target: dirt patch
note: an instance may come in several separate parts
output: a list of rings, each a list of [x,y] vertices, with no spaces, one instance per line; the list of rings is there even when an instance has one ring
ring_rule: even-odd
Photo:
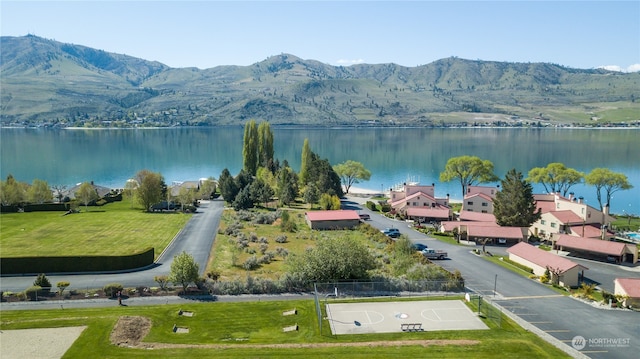
[[[119,318],[119,319],[111,333],[110,339],[112,344],[120,346],[133,347],[137,346],[149,332],[151,328],[151,320],[145,317],[137,316],[124,316]]]
[[[356,347],[377,347],[418,345],[423,347],[455,345],[462,346],[478,345],[480,342],[476,340],[408,340],[342,343],[311,343],[289,344],[262,344],[258,345],[248,344],[180,344],[158,343],[143,343],[142,341],[149,331],[151,327],[151,322],[148,318],[139,316],[124,316],[119,319],[114,328],[110,338],[113,345],[150,349],[149,348],[157,349],[180,348],[201,348],[205,349],[260,348],[321,348],[341,346]]]

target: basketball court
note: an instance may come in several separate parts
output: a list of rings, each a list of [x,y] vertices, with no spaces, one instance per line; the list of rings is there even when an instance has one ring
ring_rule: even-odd
[[[476,314],[470,310],[461,300],[440,300],[436,301],[373,302],[363,303],[342,303],[326,304],[327,321],[329,321],[332,333],[337,335],[346,334],[384,333],[401,332],[409,328],[420,328],[420,331],[460,330],[480,330],[489,329]]]

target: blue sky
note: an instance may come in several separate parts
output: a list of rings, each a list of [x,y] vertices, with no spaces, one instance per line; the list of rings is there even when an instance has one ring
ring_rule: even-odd
[[[334,65],[394,63],[406,66],[422,65],[450,56],[471,59],[518,62],[548,62],[576,68],[593,68],[606,66],[627,71],[640,71],[640,1],[326,1],[9,1],[1,0],[0,5],[1,36],[22,36],[28,34],[160,62],[173,67],[189,67],[208,68],[220,65],[248,65],[261,61],[270,56],[285,53]]]

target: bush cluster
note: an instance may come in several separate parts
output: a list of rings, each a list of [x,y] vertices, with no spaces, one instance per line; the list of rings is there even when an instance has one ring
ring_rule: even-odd
[[[121,284],[117,283],[109,283],[111,284],[106,284],[103,288],[103,293],[104,291],[105,295],[112,297],[110,298],[114,298],[116,297],[118,292],[122,292],[123,291],[123,287]]]

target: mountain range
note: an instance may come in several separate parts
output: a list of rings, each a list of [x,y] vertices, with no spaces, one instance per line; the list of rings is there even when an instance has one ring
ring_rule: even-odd
[[[172,68],[164,64],[78,45],[28,35],[20,37],[0,37],[0,121],[1,125],[54,126],[106,126],[111,127],[158,126],[239,125],[250,119],[269,122],[276,125],[353,126],[419,126],[504,124],[508,125],[575,124],[579,125],[639,123],[640,117],[640,73],[623,73],[597,69],[576,69],[549,63],[517,63],[447,58],[417,67],[406,67],[395,64],[360,64],[348,66],[334,66],[312,60],[304,60],[290,54],[275,55],[248,66],[219,66],[207,69],[189,68]]]

